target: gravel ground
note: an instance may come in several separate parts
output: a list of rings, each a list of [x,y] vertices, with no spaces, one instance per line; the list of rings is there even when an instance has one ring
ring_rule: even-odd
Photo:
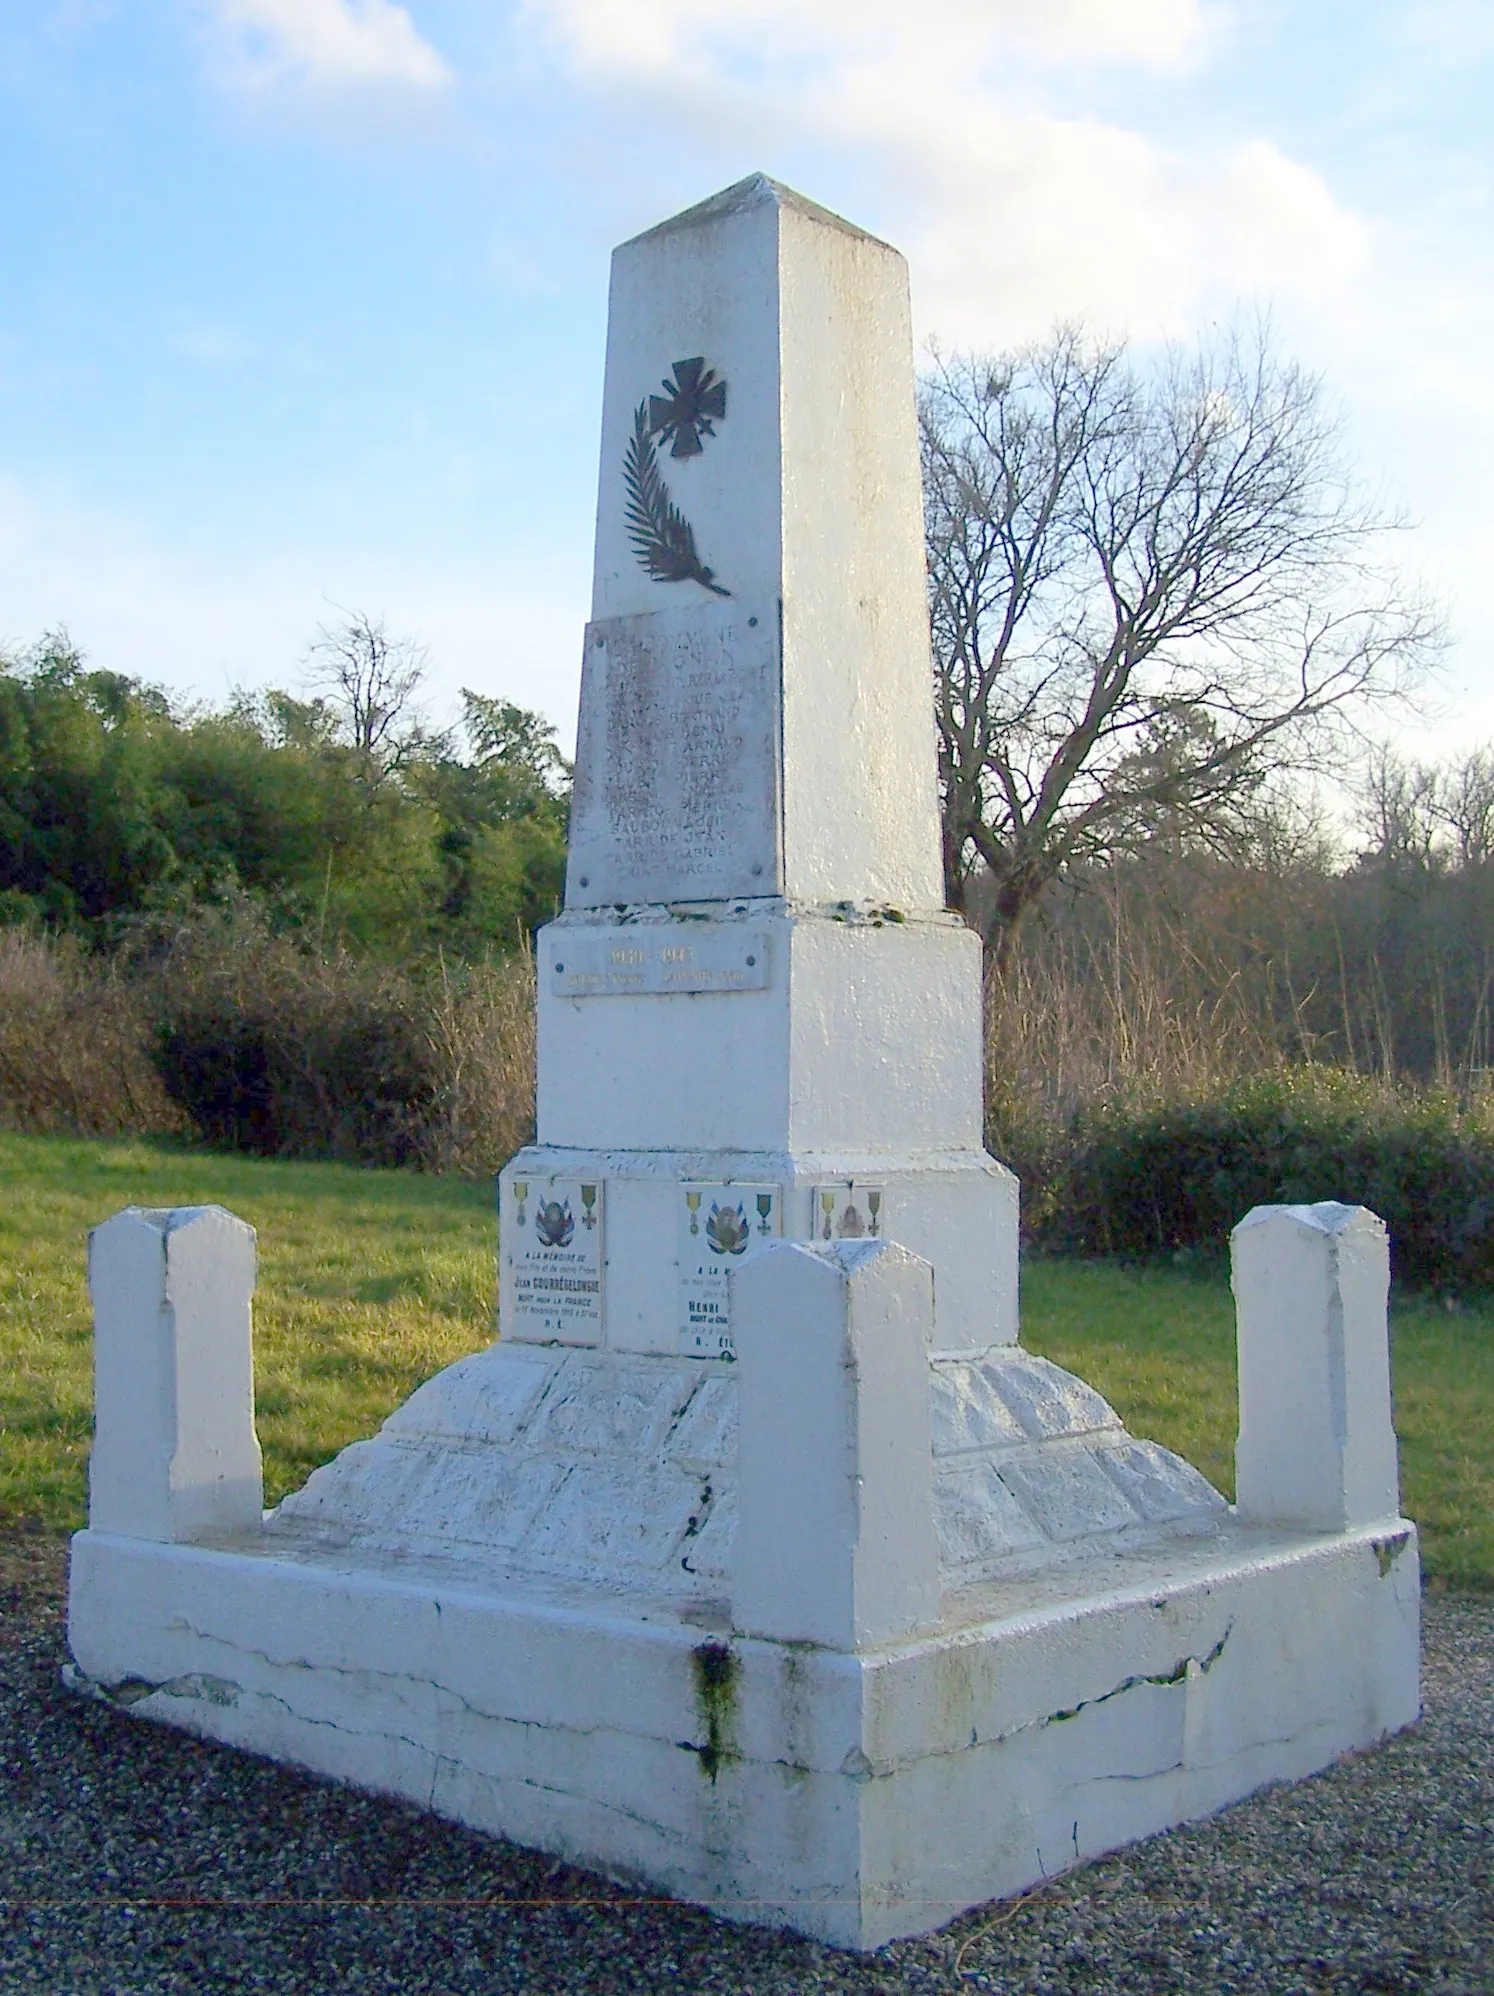
[[[1494,1991],[1494,1600],[1444,1595],[1425,1600],[1425,1718],[1415,1731],[1298,1786],[1268,1791],[1212,1820],[1086,1867],[1023,1899],[983,1909],[933,1937],[856,1958],[792,1937],[727,1926],[694,1909],[640,1896],[550,1860],[106,1710],[62,1690],[61,1559],[55,1542],[25,1540],[0,1549],[0,1990],[119,1996],[195,1991],[336,1992],[731,1992],[731,1996],[814,1996],[814,1992],[1047,1991],[1157,1992]]]

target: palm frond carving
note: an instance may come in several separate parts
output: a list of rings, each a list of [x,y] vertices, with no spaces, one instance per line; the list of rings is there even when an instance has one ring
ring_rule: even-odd
[[[717,583],[712,570],[700,561],[692,526],[675,505],[660,471],[645,399],[635,411],[634,433],[626,454],[624,472],[626,496],[625,517],[627,533],[639,563],[654,579],[665,582],[696,581],[712,593],[727,598],[731,592]]]

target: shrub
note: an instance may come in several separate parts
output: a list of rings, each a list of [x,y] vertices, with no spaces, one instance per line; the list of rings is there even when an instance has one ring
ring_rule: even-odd
[[[0,929],[0,1123],[21,1133],[97,1135],[174,1133],[184,1128],[185,1118],[170,1098],[149,1055],[149,1020],[141,992],[115,968],[92,958],[72,939],[53,940],[19,927]]]
[[[1415,1285],[1460,1289],[1494,1285],[1494,1135],[1479,1112],[1462,1112],[1447,1096],[1419,1095],[1333,1070],[1300,1067],[1237,1083],[1211,1095],[1129,1110],[1119,1101],[1073,1122],[1064,1156],[1045,1189],[1035,1234],[1044,1244],[1073,1251],[1148,1256],[1222,1252],[1234,1224],[1255,1204],[1338,1200],[1370,1207],[1389,1225],[1397,1278]]]
[[[24,1132],[86,1136],[187,1134],[219,1147],[272,1156],[317,1157],[483,1175],[498,1168],[532,1130],[534,1078],[533,965],[527,955],[451,965],[440,956],[403,969],[338,951],[316,953],[242,909],[232,914],[197,914],[179,926],[137,925],[115,957],[92,955],[72,938],[0,927],[0,1124]]]
[[[303,1156],[481,1174],[495,1169],[529,1136],[533,1111],[532,963],[527,956],[453,966],[440,957],[418,966],[395,967],[338,950],[323,955],[267,930],[251,913],[228,918],[199,918],[168,940],[144,974],[154,989],[155,1057],[166,1090],[207,1142],[270,1156]]]

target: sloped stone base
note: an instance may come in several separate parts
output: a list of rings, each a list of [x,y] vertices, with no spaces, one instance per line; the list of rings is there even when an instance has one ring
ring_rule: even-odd
[[[417,1390],[370,1441],[353,1444],[314,1475],[267,1520],[272,1539],[372,1554],[501,1564],[537,1575],[643,1590],[668,1599],[713,1603],[728,1618],[737,1493],[737,1368],[732,1363],[633,1353],[576,1351],[504,1341],[448,1367]],[[945,1590],[1217,1529],[1226,1515],[1223,1500],[1191,1466],[1158,1445],[1131,1437],[1103,1397],[1075,1376],[1015,1345],[997,1345],[980,1354],[935,1360],[929,1367],[935,1510]]]

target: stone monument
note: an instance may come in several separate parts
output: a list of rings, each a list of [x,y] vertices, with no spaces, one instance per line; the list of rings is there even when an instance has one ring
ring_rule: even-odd
[[[1236,1233],[1241,1353],[1240,1504],[1233,1510],[1180,1458],[1128,1434],[1099,1394],[1017,1343],[1016,1182],[982,1150],[980,948],[942,907],[911,350],[905,266],[890,248],[760,176],[623,245],[613,262],[597,528],[565,910],[539,937],[539,1136],[500,1177],[500,1341],[432,1378],[369,1439],[345,1450],[260,1523],[250,1387],[246,1229],[216,1210],[118,1215],[93,1240],[100,1434],[88,1529],[74,1543],[70,1611],[75,1683],[143,1714],[320,1770],[743,1917],[868,1948],[1384,1736],[1418,1711],[1415,1531],[1399,1514],[1386,1356],[1384,1228],[1356,1208],[1259,1209]],[[222,1247],[216,1289],[197,1249]]]
[[[586,637],[565,913],[540,936],[539,1138],[503,1173],[503,1330],[622,1351],[730,1355],[726,1273],[754,1241],[892,1237],[938,1267],[936,1346],[979,1349],[1016,1337],[1016,1181],[982,1152],[980,955],[976,938],[943,907],[908,295],[904,264],[893,250],[766,180],[754,179],[622,247],[613,259],[593,599]],[[576,1219],[564,1251],[527,1223],[539,1200]]]

